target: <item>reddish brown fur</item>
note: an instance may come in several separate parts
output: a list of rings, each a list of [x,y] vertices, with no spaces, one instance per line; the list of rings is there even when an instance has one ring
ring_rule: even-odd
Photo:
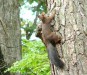
[[[57,33],[53,32],[52,32],[51,28],[51,24],[50,24],[55,15],[55,12],[54,12],[49,16],[45,15],[44,11],[42,14],[38,16],[39,18],[42,22],[41,27],[42,27],[41,31],[38,32],[40,40],[41,39],[42,40],[46,47],[47,48],[49,57],[52,63],[53,64],[57,67],[61,68],[61,70],[64,66],[64,63],[59,59],[59,55],[57,53],[56,44],[60,43],[59,44],[61,43],[61,37],[55,34]]]
[[[53,32],[52,31],[50,28],[50,24],[55,15],[55,12],[53,12],[50,16],[46,16],[44,12],[42,14],[38,16],[41,20],[43,22],[42,25],[42,31],[43,35],[42,33],[43,36],[42,36],[47,42],[48,40],[54,42],[54,44],[60,43],[61,39],[61,37],[55,34],[57,33]]]
[[[46,47],[46,42],[44,38],[42,36],[42,25],[37,25],[37,27],[36,31],[37,29],[36,33],[36,37],[39,37],[45,45]]]

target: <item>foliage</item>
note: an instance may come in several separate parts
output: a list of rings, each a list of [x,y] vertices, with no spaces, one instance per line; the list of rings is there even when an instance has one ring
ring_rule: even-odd
[[[23,20],[21,22],[21,27],[25,32],[26,34],[26,39],[28,39],[28,41],[33,32],[36,27],[36,25],[33,25],[31,21],[29,21],[25,20],[27,21]],[[22,36],[25,36],[25,35],[22,34]],[[27,35],[27,33],[28,33],[28,34]]]
[[[36,17],[33,22],[28,21],[28,22],[23,20],[22,18],[21,20],[21,24],[22,22],[21,27],[23,29],[24,29],[26,36],[25,34],[27,40],[28,38],[28,41],[30,37],[34,31],[35,27],[36,29],[37,21],[37,15],[42,12],[44,11],[45,13],[47,11],[46,2],[46,0],[19,0],[20,6],[20,10],[23,8],[21,8],[23,5],[25,9],[30,10],[31,10]],[[29,1],[29,7],[27,4]],[[34,4],[35,4],[35,5],[34,6]],[[23,12],[23,11],[22,10],[22,12]],[[27,23],[27,24],[26,25],[26,23]],[[31,25],[31,23],[32,23],[32,24]],[[24,35],[24,34],[23,33],[23,35]]]
[[[46,12],[47,10],[46,4],[46,0],[29,0],[27,1],[31,4],[34,3],[34,2],[38,4],[37,6],[32,7],[32,11],[35,12],[35,11],[42,12],[42,11]]]
[[[50,75],[50,70],[48,58],[44,45],[39,41],[34,41],[22,40],[22,60],[15,62],[11,67],[6,70],[8,71],[15,72],[19,72],[23,75]],[[33,13],[41,13],[42,11],[46,12],[46,0],[19,0],[20,5],[20,9],[21,11],[21,6],[25,4],[26,5],[26,1],[27,3],[28,1],[31,6],[29,7],[25,6],[25,8],[30,8],[28,9],[32,10]],[[30,37],[32,34],[36,26],[36,25],[35,21],[34,23],[30,21],[26,20],[26,21],[21,18],[21,29],[23,29],[28,36],[30,39]],[[38,5],[34,5],[32,6],[32,4],[35,3]],[[37,19],[36,17],[36,21],[37,23]],[[27,34],[28,33],[30,34]],[[25,37],[25,34],[24,35]]]
[[[7,71],[15,72],[19,72],[23,74],[21,75],[50,75],[50,70],[48,58],[44,45],[39,41],[31,41],[23,40],[22,43],[23,47],[22,45],[22,52],[23,50],[22,55],[23,56],[22,60],[18,61],[13,64],[13,67],[12,65],[10,69],[9,67]]]
[[[27,2],[29,2],[29,3],[32,7],[31,8],[32,11],[34,12],[38,11],[36,12],[43,12],[41,11],[47,12],[47,5],[46,0],[19,0],[19,4],[22,6],[23,5]],[[33,6],[31,4],[35,5],[32,3],[36,3],[38,5]]]
[[[19,4],[22,5],[24,4],[24,0],[18,0]]]

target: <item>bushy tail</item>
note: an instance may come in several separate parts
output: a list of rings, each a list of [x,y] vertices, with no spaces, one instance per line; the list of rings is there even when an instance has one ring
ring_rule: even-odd
[[[56,47],[54,47],[50,42],[50,45],[49,43],[47,47],[49,59],[51,60],[51,63],[55,65],[55,66],[61,68],[59,69],[63,69],[64,68],[64,64],[62,60],[59,58]]]

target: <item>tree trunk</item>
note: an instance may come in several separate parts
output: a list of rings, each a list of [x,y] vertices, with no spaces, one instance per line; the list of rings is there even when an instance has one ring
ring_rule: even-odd
[[[6,68],[12,65],[12,63],[16,61],[21,59],[21,41],[20,26],[19,15],[18,0],[0,0],[0,75],[19,75],[21,74],[17,74],[5,73],[4,72]]]
[[[59,31],[56,33],[60,33],[62,36],[62,44],[57,46],[58,48],[58,52],[60,56],[61,60],[63,60],[65,64],[65,66],[63,70],[58,69],[54,67],[55,68],[51,67],[52,69],[52,75],[87,75],[87,49],[86,51],[87,47],[87,20],[86,22],[87,18],[87,0],[47,0],[48,8],[48,12],[50,13],[55,7],[56,9],[55,21],[55,25],[54,27],[55,31]]]

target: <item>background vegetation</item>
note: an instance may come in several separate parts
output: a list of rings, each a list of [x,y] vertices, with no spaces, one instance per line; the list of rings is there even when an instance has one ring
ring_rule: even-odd
[[[22,59],[20,61],[16,61],[11,67],[6,70],[7,71],[15,72],[19,72],[23,75],[50,75],[50,66],[47,53],[44,45],[39,39],[39,41],[35,40],[37,41],[31,41],[29,40],[36,27],[37,23],[37,15],[43,11],[46,12],[46,0],[19,0],[20,7],[19,5],[20,10],[23,8],[21,8],[24,4],[25,6],[25,10],[26,8],[32,11],[33,13],[34,16],[35,14],[35,20],[34,18],[33,22],[28,20],[24,20],[23,18],[19,18],[21,19],[21,27],[22,31],[23,31],[25,32],[21,34],[22,36]],[[26,5],[27,1],[29,3],[30,7],[27,7]],[[36,3],[37,4],[35,7],[33,3]]]
[[[22,60],[18,61],[13,64],[14,65],[10,67],[12,68],[8,68],[7,71],[15,72],[19,72],[23,75],[50,75],[50,70],[48,58],[45,48],[42,42],[40,41],[29,41],[24,39],[23,41],[22,39]]]

